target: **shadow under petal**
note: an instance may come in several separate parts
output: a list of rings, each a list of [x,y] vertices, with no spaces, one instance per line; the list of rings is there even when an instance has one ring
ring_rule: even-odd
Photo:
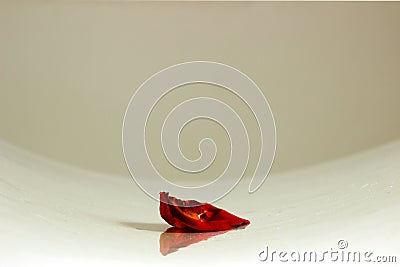
[[[231,230],[209,232],[205,232],[192,229],[183,229],[174,227],[170,227],[164,232],[160,236],[160,253],[164,256],[177,251],[181,248],[187,247],[191,245],[208,239],[214,236],[221,235]]]
[[[170,226],[166,224],[149,223],[131,222],[118,222],[123,226],[137,229],[138,230],[143,230],[157,232],[163,232]]]

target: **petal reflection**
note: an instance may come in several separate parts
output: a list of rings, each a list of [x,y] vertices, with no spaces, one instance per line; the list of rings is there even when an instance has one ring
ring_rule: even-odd
[[[170,227],[164,232],[160,236],[160,253],[164,256],[177,251],[180,249],[210,238],[217,235],[224,234],[230,230],[221,231],[209,232],[200,231],[192,229],[183,229],[174,227]]]

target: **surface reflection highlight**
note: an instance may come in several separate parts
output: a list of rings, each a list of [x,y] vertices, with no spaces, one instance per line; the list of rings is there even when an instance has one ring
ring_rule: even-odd
[[[192,229],[183,229],[174,227],[170,227],[164,232],[160,236],[160,241],[159,239],[160,247],[160,253],[164,256],[177,251],[182,248],[187,247],[191,245],[208,239],[214,236],[221,235],[231,230],[208,232],[200,231]]]

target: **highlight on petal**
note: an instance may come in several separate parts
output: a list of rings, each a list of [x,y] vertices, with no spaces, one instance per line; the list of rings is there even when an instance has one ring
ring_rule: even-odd
[[[239,227],[243,227],[249,225],[250,221],[239,217],[219,208],[207,203],[201,203],[195,200],[182,200],[169,196],[169,192],[160,192],[160,214],[163,219],[172,226],[183,229],[188,228],[203,231],[221,231],[234,229]]]

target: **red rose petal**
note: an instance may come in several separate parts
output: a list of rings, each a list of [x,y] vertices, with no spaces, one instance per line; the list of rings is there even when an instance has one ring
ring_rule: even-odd
[[[250,221],[247,220],[234,215],[224,210],[207,203],[203,203],[193,200],[181,200],[174,197],[170,197],[168,192],[160,192],[160,213],[162,218],[169,224],[178,228],[189,228],[204,231],[220,231],[233,229],[250,224]]]

